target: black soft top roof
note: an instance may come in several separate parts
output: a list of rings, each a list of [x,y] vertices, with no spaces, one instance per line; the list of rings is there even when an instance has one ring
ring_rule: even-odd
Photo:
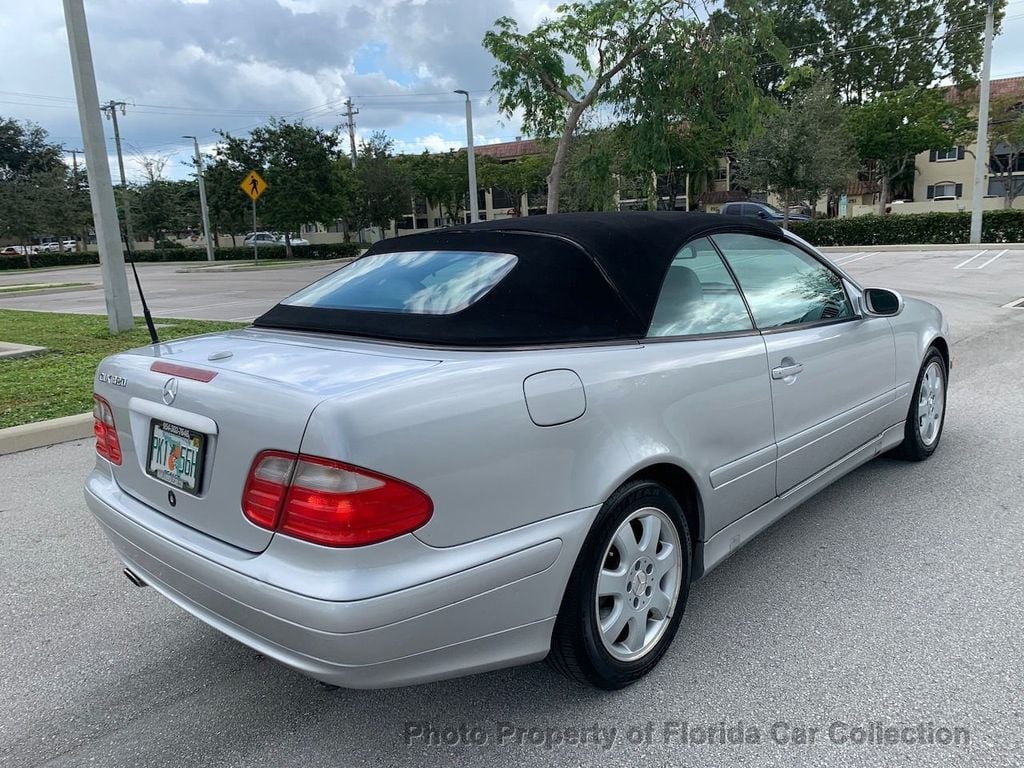
[[[513,346],[625,340],[643,337],[647,332],[666,271],[678,250],[691,239],[717,232],[744,232],[779,239],[781,235],[778,226],[752,218],[681,212],[616,212],[563,214],[511,218],[411,234],[378,242],[367,251],[367,255],[428,250],[456,250],[513,253],[519,260],[510,273],[478,301],[460,312],[444,315],[330,309],[279,304],[255,321],[256,326],[322,331],[391,340],[449,346]]]

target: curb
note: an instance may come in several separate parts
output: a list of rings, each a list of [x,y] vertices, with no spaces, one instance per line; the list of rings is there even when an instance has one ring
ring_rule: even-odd
[[[65,442],[87,438],[93,436],[93,413],[81,414],[0,429],[0,456]]]
[[[278,263],[267,265],[255,265],[250,262],[235,265],[225,263],[208,266],[183,267],[177,270],[178,273],[203,273],[214,272],[218,273],[235,272],[247,272],[306,267],[313,265],[347,263],[351,261],[356,257],[343,257],[336,259],[317,259],[295,260],[290,262]]]
[[[943,243],[939,244],[917,244],[883,245],[835,246],[819,246],[817,250],[827,253],[862,252],[901,252],[912,251],[916,252],[927,251],[947,252],[952,251],[959,251],[963,252],[985,250],[1024,250],[1024,243],[1004,243],[956,244]]]
[[[99,289],[102,285],[94,284],[85,284],[77,286],[71,286],[56,288],[44,288],[16,291],[0,291],[0,300],[11,298],[52,294]]]

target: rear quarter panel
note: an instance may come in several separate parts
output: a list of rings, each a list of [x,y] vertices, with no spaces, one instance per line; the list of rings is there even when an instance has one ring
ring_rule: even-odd
[[[321,402],[311,417],[301,448],[306,453],[331,457],[388,474],[422,488],[434,500],[435,516],[415,534],[432,546],[452,546],[602,503],[616,487],[638,470],[655,463],[670,462],[686,470],[697,483],[709,519],[723,519],[719,506],[729,506],[729,515],[767,500],[714,496],[709,479],[711,471],[745,454],[743,431],[728,427],[736,371],[722,367],[719,385],[710,385],[704,369],[715,356],[707,350],[691,359],[670,359],[667,347],[622,346],[548,350],[454,353],[441,365],[381,388],[373,388]],[[524,398],[523,381],[533,373],[566,368],[577,372],[586,389],[586,410],[581,417],[557,426],[537,426],[531,419]],[[771,449],[767,373],[760,368],[749,373],[764,384],[765,445]],[[752,344],[764,352],[760,337],[730,342]],[[774,469],[769,465],[766,475],[774,488]]]

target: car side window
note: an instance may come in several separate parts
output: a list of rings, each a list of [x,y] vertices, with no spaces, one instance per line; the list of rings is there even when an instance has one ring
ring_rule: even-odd
[[[753,330],[753,325],[736,285],[714,247],[705,237],[684,246],[674,258],[665,276],[648,335],[650,337],[669,337],[710,334]]]
[[[854,317],[854,312],[839,275],[794,245],[757,236],[741,234],[719,234],[712,238],[721,250],[738,281],[758,327],[764,329]]]

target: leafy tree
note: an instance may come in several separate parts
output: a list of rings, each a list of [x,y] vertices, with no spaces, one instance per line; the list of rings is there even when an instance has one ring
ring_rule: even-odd
[[[393,141],[382,130],[373,133],[368,141],[362,142],[355,171],[359,192],[358,217],[370,225],[386,229],[408,209],[412,188],[408,175],[399,160],[393,156]]]
[[[653,208],[660,204],[661,197],[668,197],[668,207],[674,209],[688,175],[702,179],[728,150],[745,140],[760,122],[764,102],[751,75],[756,69],[754,40],[772,40],[772,30],[751,20],[745,34],[718,30],[714,24],[692,19],[675,19],[667,25],[659,43],[641,52],[625,68],[611,98],[621,122],[618,133],[629,175],[640,179]]]
[[[1024,102],[1019,97],[1005,96],[993,100],[990,106],[990,116],[989,135],[991,150],[988,165],[991,176],[1001,181],[1004,189],[1004,207],[1011,208],[1016,197],[1024,193]]]
[[[546,20],[528,33],[520,32],[517,21],[507,16],[496,20],[494,29],[485,34],[483,44],[496,60],[494,89],[500,110],[509,115],[522,110],[524,131],[542,137],[557,136],[558,140],[548,178],[548,213],[558,212],[560,189],[571,139],[584,114],[612,88],[618,75],[640,54],[659,45],[663,33],[672,20],[689,10],[689,0],[586,0],[559,5],[556,18]]]
[[[987,6],[985,0],[808,0],[765,0],[759,6],[789,54],[787,63],[773,63],[774,53],[769,46],[760,46],[757,79],[761,88],[786,102],[790,67],[805,66],[832,82],[845,101],[866,102],[878,94],[910,87],[927,88],[947,79],[963,85],[977,77],[981,61],[981,33]],[[716,17],[721,27],[744,31],[744,3],[728,0]],[[996,0],[997,26],[1001,20],[1007,0]]]
[[[0,182],[16,176],[63,169],[62,152],[60,145],[50,142],[46,131],[33,123],[20,121],[10,118],[0,118]]]
[[[335,187],[334,161],[338,155],[338,139],[335,134],[297,122],[272,118],[268,124],[254,129],[244,138],[224,134],[215,154],[238,173],[236,188],[247,170],[258,170],[268,183],[268,189],[259,200],[260,218],[265,225],[285,232],[286,257],[292,257],[290,234],[306,223],[333,221],[339,213],[340,202]],[[238,195],[245,196],[239,188]]]
[[[204,175],[212,230],[216,233],[225,233],[231,236],[233,245],[237,245],[236,235],[245,234],[252,225],[250,200],[239,190],[239,183],[243,177],[238,166],[234,164],[225,157],[212,157],[204,165]]]
[[[156,178],[133,188],[132,209],[134,223],[141,233],[157,242],[164,238],[167,232],[178,233],[187,229],[197,229],[200,216],[198,196],[198,183],[192,180],[171,181],[161,178]]]
[[[712,14],[710,26],[724,35],[738,36],[750,42],[752,47],[753,65],[750,73],[755,86],[764,94],[785,100],[793,67],[808,58],[808,52],[819,50],[824,34],[820,20],[810,11],[814,5],[806,0],[770,0],[758,3],[755,14],[746,0],[726,0],[723,6]]]
[[[396,159],[405,169],[414,192],[439,207],[444,215],[452,222],[460,219],[467,203],[468,191],[468,165],[465,153],[452,151],[434,154],[425,151],[423,154]]]
[[[622,153],[615,132],[606,129],[585,131],[574,137],[569,148],[565,174],[565,183],[561,193],[561,206],[568,211],[606,211],[615,209],[615,200],[622,172]]]
[[[478,177],[482,186],[501,191],[514,202],[514,215],[524,215],[521,200],[523,196],[543,189],[551,161],[549,156],[542,154],[521,157],[511,161],[501,162],[487,156],[478,156],[477,165]]]
[[[790,205],[806,198],[814,208],[822,196],[846,185],[857,169],[852,137],[847,127],[844,108],[834,96],[828,83],[820,82],[810,89],[799,94],[791,104],[775,109],[764,120],[763,131],[754,137],[740,154],[739,161],[740,184],[749,188],[775,192],[783,198],[784,216],[783,226],[788,227]]]
[[[901,90],[877,95],[871,102],[858,106],[851,111],[849,123],[854,139],[854,145],[861,160],[870,166],[879,185],[879,214],[884,214],[890,194],[892,180],[908,170],[914,168],[914,157],[919,153],[930,149],[957,145],[972,125],[965,106],[948,102],[938,90],[921,91],[911,85]]]
[[[70,183],[70,172],[62,160],[61,146],[50,142],[46,131],[35,124],[8,118],[0,118],[0,234],[19,240],[25,246],[40,234],[51,232],[66,233],[71,222],[69,215],[71,203],[74,198]]]
[[[342,222],[345,241],[351,240],[351,232],[361,230],[370,225],[366,218],[367,214],[363,184],[359,174],[352,168],[348,157],[340,156],[335,162],[334,166],[335,184],[335,192],[338,202],[338,219]]]

